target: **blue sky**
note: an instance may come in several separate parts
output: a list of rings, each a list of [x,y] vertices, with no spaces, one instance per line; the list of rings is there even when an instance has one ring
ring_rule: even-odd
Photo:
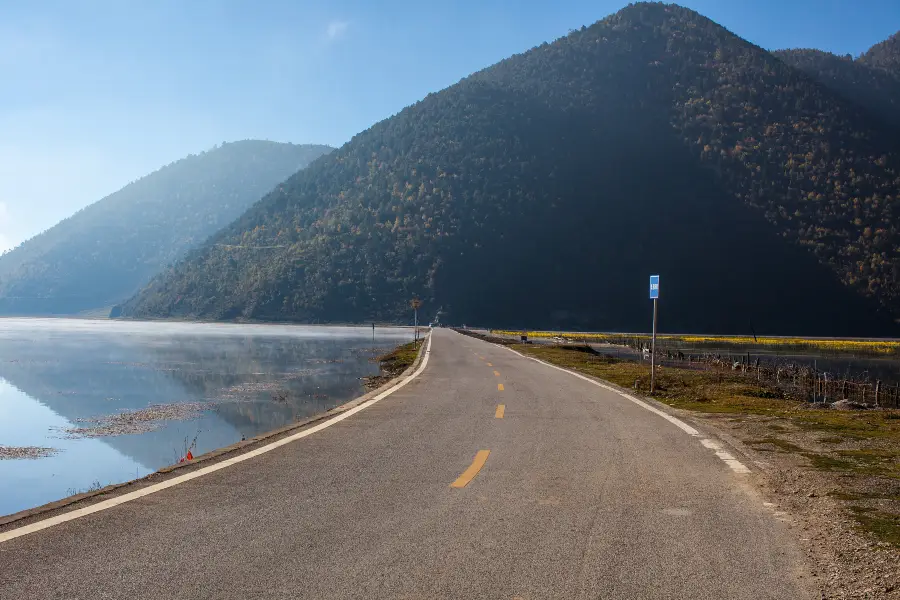
[[[628,4],[622,0],[472,0],[436,2],[310,0],[32,0],[0,0],[0,219],[0,251],[26,239],[133,180],[179,158],[221,142],[252,138],[340,145],[359,132],[421,98],[507,56],[566,34],[569,29],[592,23]],[[900,29],[900,3],[896,0],[688,0],[682,2],[765,48],[812,47],[856,55]]]

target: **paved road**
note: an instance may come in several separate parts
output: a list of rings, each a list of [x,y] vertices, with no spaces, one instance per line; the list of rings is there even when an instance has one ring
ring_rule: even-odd
[[[0,544],[0,599],[99,598],[470,598],[483,599],[608,598],[809,598],[801,555],[789,530],[747,488],[747,484],[711,451],[668,421],[611,392],[498,347],[445,330],[435,330],[430,360],[425,371],[405,388],[340,423],[264,455],[126,504]],[[480,471],[472,461],[490,451]]]

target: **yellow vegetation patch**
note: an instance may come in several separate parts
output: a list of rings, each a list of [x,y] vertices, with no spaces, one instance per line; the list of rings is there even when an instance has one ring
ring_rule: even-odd
[[[786,349],[802,349],[832,352],[844,352],[866,354],[900,354],[900,342],[884,340],[859,340],[817,339],[793,337],[759,337],[755,339],[749,336],[711,336],[689,335],[658,335],[657,340],[697,346],[741,346],[772,347]],[[558,332],[530,331],[526,334],[531,338],[552,338],[557,337],[573,340],[602,341],[612,343],[622,343],[626,340],[649,340],[651,336],[644,334],[631,335],[603,333]],[[500,335],[520,336],[522,331],[513,331],[493,330],[492,333]]]

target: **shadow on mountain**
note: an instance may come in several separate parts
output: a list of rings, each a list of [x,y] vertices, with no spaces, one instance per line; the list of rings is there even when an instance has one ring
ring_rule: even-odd
[[[558,112],[536,103],[527,111],[522,110],[523,98],[493,90],[493,111],[524,115],[526,121],[541,125],[525,128],[510,122],[521,155],[538,157],[535,177],[530,183],[542,199],[523,213],[483,224],[496,229],[451,258],[437,276],[435,291],[453,322],[508,327],[597,330],[648,331],[652,310],[648,297],[649,274],[661,274],[660,327],[666,331],[750,333],[751,323],[757,334],[888,335],[897,327],[876,305],[847,289],[811,254],[783,239],[763,217],[723,191],[711,172],[686,156],[674,135],[661,135],[664,116],[642,109],[597,121],[575,111]]]

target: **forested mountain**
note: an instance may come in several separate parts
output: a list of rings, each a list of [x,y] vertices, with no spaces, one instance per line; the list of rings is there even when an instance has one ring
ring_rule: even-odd
[[[409,320],[409,298],[421,296],[425,315],[441,310],[447,322],[491,325],[642,330],[649,328],[648,274],[662,275],[660,324],[667,331],[699,331],[883,335],[897,332],[894,320],[900,313],[900,262],[896,218],[900,188],[900,142],[879,117],[697,13],[674,5],[641,2],[588,27],[487,68],[375,125],[305,171],[299,172],[183,261],[157,277],[124,308],[132,316],[321,321]]]
[[[801,70],[846,98],[866,108],[889,124],[900,129],[900,33],[875,46],[856,60],[851,56],[840,56],[819,50],[809,49],[786,50],[774,52],[777,56],[790,65]]]
[[[236,218],[277,184],[331,149],[327,146],[286,144],[263,141],[242,141],[224,144],[209,151],[182,159],[138,180],[86,208],[0,257],[0,314],[71,314],[112,305],[127,299],[148,282],[152,276]]]

